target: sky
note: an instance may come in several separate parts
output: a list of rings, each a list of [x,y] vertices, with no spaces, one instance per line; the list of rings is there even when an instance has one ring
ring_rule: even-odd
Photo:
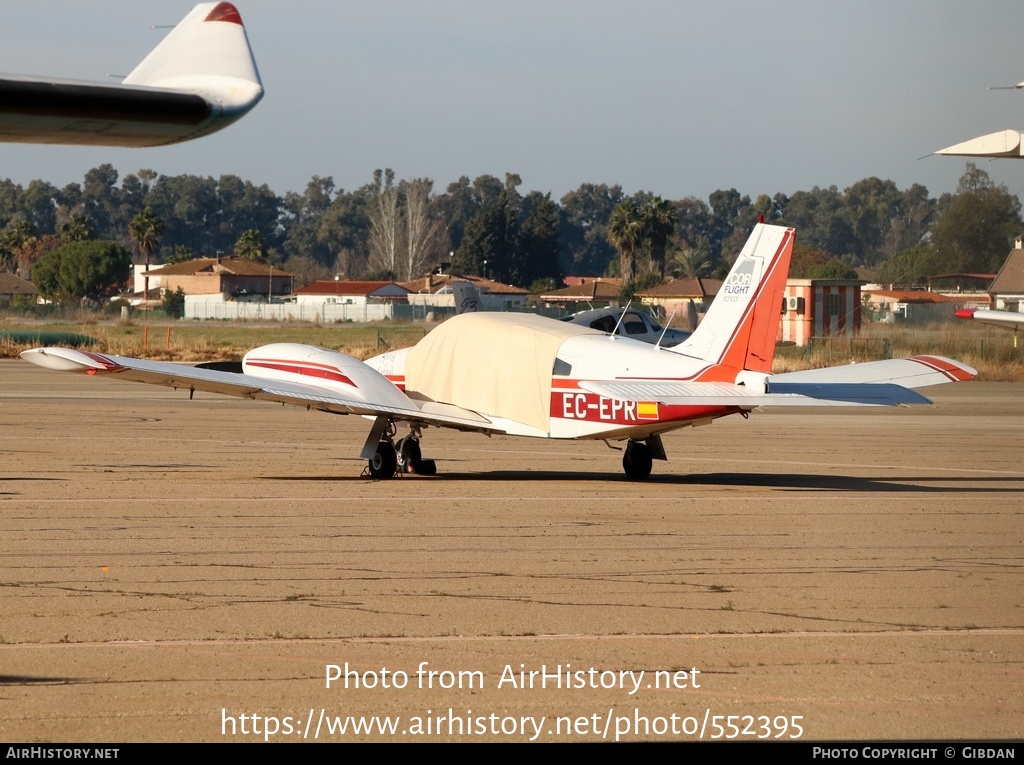
[[[303,190],[312,176],[332,176],[337,187],[350,190],[370,182],[374,168],[393,168],[397,178],[433,178],[437,192],[462,175],[519,173],[522,191],[551,192],[556,199],[583,183],[620,184],[628,194],[642,189],[672,200],[732,188],[752,197],[835,185],[841,190],[869,175],[893,180],[901,189],[920,182],[935,196],[954,191],[967,159],[925,154],[1000,129],[1024,129],[1024,91],[986,89],[1024,80],[1017,25],[1020,3],[997,0],[972,5],[958,0],[721,2],[576,0],[288,0],[237,0],[264,84],[265,98],[248,116],[218,134],[170,147],[138,149],[0,144],[0,176],[25,185],[36,177],[58,185],[80,181],[89,169],[109,162],[123,175],[147,167],[165,175],[236,175],[281,193]],[[193,5],[172,0],[5,0],[0,43],[0,72],[105,81],[110,74],[127,74],[166,33]],[[1024,161],[978,159],[978,165],[1015,194],[1024,193]]]

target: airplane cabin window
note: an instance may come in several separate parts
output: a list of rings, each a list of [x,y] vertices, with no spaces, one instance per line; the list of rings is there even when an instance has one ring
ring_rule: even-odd
[[[648,329],[642,317],[637,314],[631,312],[626,315],[622,323],[622,326],[627,334],[635,335],[647,333]]]

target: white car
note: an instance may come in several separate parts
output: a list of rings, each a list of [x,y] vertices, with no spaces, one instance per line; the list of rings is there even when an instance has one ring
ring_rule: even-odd
[[[665,330],[649,314],[630,308],[625,310],[625,316],[619,325],[617,335],[631,338],[652,344],[657,343],[661,338],[661,347],[675,346],[690,337],[690,332],[670,328]],[[562,321],[589,327],[610,334],[615,330],[624,309],[609,307],[584,311],[561,318]]]

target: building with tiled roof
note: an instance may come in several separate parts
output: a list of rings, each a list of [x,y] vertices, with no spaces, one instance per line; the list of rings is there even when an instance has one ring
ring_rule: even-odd
[[[522,288],[477,276],[457,276],[449,274],[433,274],[418,279],[400,284],[411,292],[422,294],[427,292],[435,293],[450,289],[451,281],[465,281],[474,285],[482,293],[514,295],[526,295],[527,291]]]
[[[19,296],[30,296],[34,298],[38,295],[38,291],[33,283],[20,277],[15,274],[7,272],[0,272],[0,300],[10,300]]]
[[[292,274],[263,263],[235,257],[222,258],[200,258],[168,265],[148,272],[149,277],[159,277],[161,288],[165,291],[175,292],[179,287],[186,295],[219,294],[237,297],[247,295],[289,295],[292,291]]]
[[[574,311],[579,304],[600,307],[618,303],[618,296],[622,286],[622,280],[617,278],[595,277],[581,277],[578,283],[545,293],[540,296],[540,300],[547,306],[563,306]]]
[[[669,281],[638,293],[640,297],[653,301],[671,299],[690,299],[710,302],[717,294],[722,285],[722,280],[705,277],[693,277]]]
[[[988,289],[993,309],[1002,311],[1019,312],[1024,312],[1024,240],[1018,236],[1014,246],[1003,265]]]
[[[953,317],[955,309],[965,304],[965,297],[945,295],[941,293],[921,290],[863,289],[864,307],[870,309],[873,320],[885,323],[900,321],[911,323],[922,323],[949,320]]]
[[[451,286],[453,281],[464,281],[474,285],[480,294],[481,309],[491,311],[522,310],[526,305],[528,293],[525,289],[476,276],[456,276],[449,274],[433,274],[421,278],[400,284],[409,291],[408,302],[413,305],[419,305],[431,308],[454,308],[454,297]]]
[[[673,280],[642,291],[637,293],[637,297],[649,305],[658,306],[660,312],[665,319],[673,314],[689,317],[694,310],[699,317],[706,312],[722,285],[722,280],[706,277],[693,277]]]
[[[298,303],[319,303],[362,304],[374,302],[406,303],[409,290],[395,282],[383,281],[363,281],[319,280],[293,291]]]

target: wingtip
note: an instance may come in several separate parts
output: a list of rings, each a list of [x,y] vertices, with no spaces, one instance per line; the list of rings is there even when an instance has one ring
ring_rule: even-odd
[[[977,370],[966,364],[943,356],[921,355],[915,355],[908,358],[929,368],[945,376],[949,382],[967,382],[977,376]]]
[[[91,375],[100,372],[110,372],[117,371],[121,368],[116,362],[102,354],[61,347],[40,347],[20,352],[21,358],[38,366],[56,371],[84,372]]]
[[[207,22],[214,22],[218,21],[238,24],[240,26],[244,27],[240,14],[234,5],[228,2],[219,2],[203,20]]]

